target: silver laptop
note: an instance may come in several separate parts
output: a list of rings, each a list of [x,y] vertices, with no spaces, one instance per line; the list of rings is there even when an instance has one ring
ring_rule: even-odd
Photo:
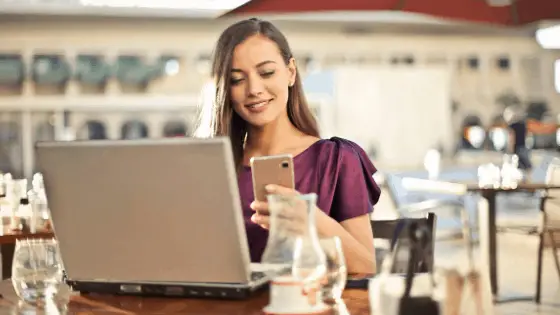
[[[268,282],[265,274],[254,270],[256,266],[251,264],[231,147],[229,138],[200,139],[175,138],[167,139],[79,141],[73,142],[43,142],[36,145],[38,168],[43,175],[55,233],[59,243],[68,283],[77,291],[111,293],[242,298],[262,287]]]

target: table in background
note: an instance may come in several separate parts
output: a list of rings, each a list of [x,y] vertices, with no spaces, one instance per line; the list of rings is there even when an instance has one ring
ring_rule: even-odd
[[[496,237],[497,233],[496,224],[496,217],[497,213],[496,204],[496,196],[500,193],[533,192],[540,191],[547,191],[553,189],[560,189],[560,185],[550,185],[545,183],[521,182],[515,189],[498,187],[496,188],[481,188],[475,183],[467,183],[467,192],[480,193],[482,197],[486,199],[488,203],[488,244],[489,266],[489,272],[492,291],[495,296],[496,302],[521,301],[531,299],[534,297],[499,297],[497,262],[497,246]],[[540,210],[544,212],[544,201],[541,199],[540,206]]]

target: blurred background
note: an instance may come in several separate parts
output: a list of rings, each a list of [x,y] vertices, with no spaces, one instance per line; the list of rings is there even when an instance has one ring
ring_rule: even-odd
[[[0,0],[0,171],[28,178],[34,173],[34,141],[46,140],[155,138],[182,136],[190,133],[208,76],[210,55],[219,33],[236,19],[257,15],[273,21],[285,32],[296,55],[308,97],[322,128],[323,137],[335,135],[350,138],[364,147],[381,171],[405,170],[421,168],[428,149],[439,150],[444,164],[480,164],[480,160],[499,159],[508,142],[501,113],[510,104],[521,104],[535,123],[557,124],[560,112],[560,51],[537,40],[536,31],[554,26],[553,20],[545,19],[515,24],[515,17],[486,21],[469,21],[468,11],[461,20],[397,10],[361,10],[359,6],[319,12],[298,12],[297,4],[285,0],[280,9],[266,7],[267,1],[174,1],[90,0]],[[556,154],[560,141],[555,131],[547,134],[529,133],[528,145],[534,150]],[[245,3],[242,7],[222,18],[215,18]],[[462,14],[460,4],[451,14]],[[309,1],[308,5],[320,6],[321,2]]]
[[[253,0],[0,0],[0,173],[12,173],[15,178],[31,178],[35,172],[34,145],[37,141],[56,140],[119,139],[182,137],[191,135],[197,113],[197,107],[212,89],[208,77],[213,46],[222,30],[239,19],[256,16],[272,21],[285,33],[294,52],[309,102],[320,124],[322,137],[339,136],[353,140],[365,149],[379,170],[376,179],[383,188],[381,200],[373,214],[376,219],[404,215],[398,209],[424,201],[450,199],[442,195],[408,191],[399,182],[403,177],[432,178],[427,169],[436,167],[438,179],[456,182],[477,181],[477,167],[490,163],[500,165],[509,142],[508,127],[503,118],[504,108],[518,105],[526,115],[528,130],[526,141],[534,167],[530,180],[543,183],[549,163],[560,153],[560,1],[554,0]],[[496,220],[499,232],[512,227],[530,226],[528,235],[534,235],[538,229],[540,195],[521,193],[498,195]],[[456,211],[451,209],[447,215],[438,208],[438,238],[446,236],[445,230],[461,236],[461,223]],[[519,239],[513,239],[507,257],[518,259]],[[537,245],[535,237],[525,237],[529,242],[526,249],[532,256]],[[476,201],[466,200],[464,207],[476,217]]]

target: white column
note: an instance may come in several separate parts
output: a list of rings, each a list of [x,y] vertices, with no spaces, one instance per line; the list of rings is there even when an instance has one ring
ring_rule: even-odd
[[[33,58],[33,49],[27,49],[22,52],[22,60],[26,66],[25,78],[23,82],[22,93],[24,97],[33,97],[34,91],[34,85],[32,76]]]
[[[54,123],[55,139],[58,140],[62,139],[65,133],[64,118],[64,111],[59,109],[56,109],[53,114],[54,119]]]
[[[105,90],[105,94],[110,96],[117,95],[120,93],[120,86],[117,79],[115,77],[111,77],[107,82],[107,84]],[[111,65],[113,66],[111,67],[116,67],[116,63],[118,58],[118,52],[115,50],[110,50],[105,52],[104,56],[105,58],[105,62]]]
[[[492,73],[492,67],[493,55],[479,55],[479,68],[481,79],[480,89],[481,98],[485,104],[482,104],[482,107],[477,108],[477,112],[482,113],[487,112],[491,112],[486,108],[496,108],[496,105],[494,101],[497,95],[493,85],[491,73]],[[487,124],[488,120],[488,117],[481,117]]]
[[[75,81],[71,76],[67,83],[66,90],[66,95],[73,96],[78,95],[80,92],[79,82]],[[65,52],[65,56],[64,57],[73,71],[76,67],[76,60],[77,54],[75,50],[71,49],[67,49]]]

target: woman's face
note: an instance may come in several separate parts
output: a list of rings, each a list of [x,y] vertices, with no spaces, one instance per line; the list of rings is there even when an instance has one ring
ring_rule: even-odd
[[[295,83],[296,71],[295,64],[293,59],[286,65],[275,42],[261,35],[255,35],[245,40],[234,49],[232,62],[231,81],[231,99],[235,112],[251,125],[257,127],[261,127],[287,114],[288,88]]]

